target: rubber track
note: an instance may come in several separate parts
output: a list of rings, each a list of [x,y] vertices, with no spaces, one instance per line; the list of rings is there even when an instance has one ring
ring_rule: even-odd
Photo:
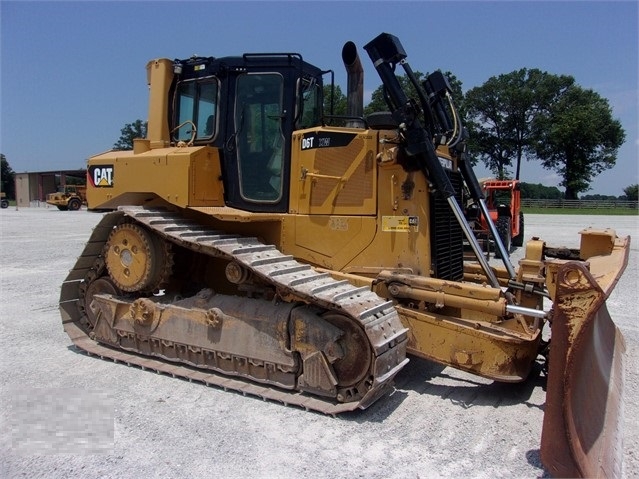
[[[366,287],[357,288],[347,281],[334,280],[329,274],[316,272],[311,266],[298,262],[291,256],[284,255],[275,246],[262,243],[256,238],[230,234],[207,227],[168,210],[139,207],[121,207],[118,212],[107,214],[94,230],[84,250],[62,286],[60,307],[64,329],[77,347],[90,354],[150,370],[252,395],[332,415],[367,407],[388,390],[395,375],[409,361],[404,357],[408,330],[404,328],[392,303],[381,298]],[[262,385],[241,379],[234,378],[176,363],[171,363],[102,345],[90,339],[81,325],[77,303],[79,299],[79,285],[100,255],[112,228],[120,222],[125,215],[148,227],[167,240],[200,253],[236,261],[264,280],[274,285],[282,293],[292,294],[311,304],[346,315],[359,322],[367,335],[376,357],[394,348],[402,354],[394,354],[395,361],[379,372],[369,392],[359,401],[340,403],[318,397]]]

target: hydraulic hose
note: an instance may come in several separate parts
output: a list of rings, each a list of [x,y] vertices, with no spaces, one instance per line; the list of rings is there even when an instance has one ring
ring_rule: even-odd
[[[482,191],[475,174],[466,158],[466,153],[462,152],[458,164],[464,180],[469,190],[471,197],[478,204],[482,214],[486,220],[489,230],[495,241],[496,246],[499,251],[503,263],[508,273],[510,279],[514,280],[516,276],[514,269],[510,261],[510,257],[504,245],[493,221],[489,214],[489,211]]]
[[[455,191],[438,158],[432,141],[426,128],[421,125],[417,117],[417,113],[405,93],[395,75],[391,63],[402,62],[406,56],[403,48],[397,38],[389,34],[381,34],[364,47],[372,61],[386,89],[394,119],[398,122],[400,131],[405,140],[405,150],[408,155],[415,158],[424,174],[434,185],[437,191],[448,203],[474,253],[491,285],[496,288],[500,288],[499,281],[484,256],[478,241],[469,225],[455,196]]]

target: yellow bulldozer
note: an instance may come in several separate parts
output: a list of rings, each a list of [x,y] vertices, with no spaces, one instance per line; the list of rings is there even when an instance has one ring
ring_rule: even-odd
[[[553,248],[534,236],[525,244],[525,256],[515,269],[501,243],[502,266],[491,265],[485,258],[460,205],[462,189],[470,191],[491,229],[495,229],[468,159],[465,131],[444,75],[436,71],[421,83],[416,80],[399,39],[383,32],[364,47],[382,80],[389,111],[363,117],[363,70],[356,46],[348,41],[341,51],[348,77],[347,116],[337,117],[324,111],[324,85],[332,84],[332,72],[315,67],[296,53],[249,53],[234,57],[193,57],[182,60],[155,59],[146,66],[150,94],[147,138],[135,140],[133,150],[102,153],[88,160],[88,210],[107,211],[63,284],[59,303],[65,331],[81,350],[121,362],[332,415],[367,407],[391,391],[394,377],[415,355],[501,382],[524,382],[537,361],[548,361],[548,389],[542,441],[542,461],[554,476],[613,474],[620,472],[617,420],[624,343],[604,304],[626,265],[630,241],[609,230],[584,230],[580,249]],[[410,99],[396,78],[396,66],[402,66],[419,97]],[[464,259],[464,241],[471,245],[476,258]]]

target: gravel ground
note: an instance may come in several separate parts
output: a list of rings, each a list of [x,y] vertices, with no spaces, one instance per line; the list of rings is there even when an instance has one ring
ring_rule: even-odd
[[[57,306],[59,287],[101,215],[87,212],[60,212],[53,208],[11,208],[0,211],[0,250],[1,284],[0,327],[1,393],[0,477],[121,477],[330,478],[341,477],[386,478],[464,477],[475,478],[549,477],[540,462],[539,448],[545,399],[544,382],[537,376],[520,385],[502,385],[425,361],[414,360],[398,375],[395,392],[379,401],[369,409],[333,418],[89,357],[74,350],[61,325]],[[635,239],[628,268],[608,302],[610,314],[626,336],[624,477],[639,477],[639,389],[639,343],[637,281],[637,243]],[[527,215],[526,236],[538,235],[552,245],[577,247],[582,227],[614,227],[620,235],[639,237],[637,217]]]

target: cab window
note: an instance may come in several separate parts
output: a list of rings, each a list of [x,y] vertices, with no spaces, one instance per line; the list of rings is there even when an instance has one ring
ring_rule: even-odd
[[[321,87],[317,82],[304,79],[302,82],[302,111],[297,122],[296,129],[305,129],[321,125],[322,101],[322,91]]]
[[[196,129],[195,140],[211,139],[215,136],[217,128],[217,111],[218,85],[216,81],[208,81],[204,82],[200,81],[189,81],[181,82],[178,86],[176,98],[176,126],[183,124],[173,135],[175,141],[189,141],[193,133],[193,125]]]
[[[284,150],[284,136],[282,130],[282,125],[284,118],[283,103],[283,77],[277,73],[268,73],[252,74],[240,75],[237,80],[235,108],[235,126],[238,164],[240,183],[240,193],[244,201],[274,203],[282,198],[282,170]]]

